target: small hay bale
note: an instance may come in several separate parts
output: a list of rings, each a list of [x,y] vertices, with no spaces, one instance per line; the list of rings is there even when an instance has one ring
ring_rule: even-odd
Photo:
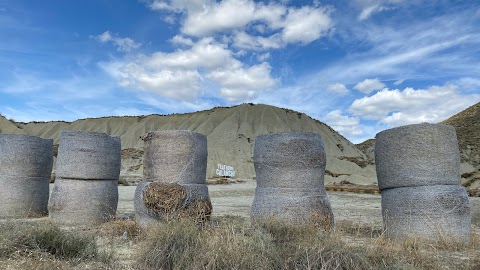
[[[446,240],[458,242],[468,242],[470,238],[471,220],[470,210],[471,206],[465,188],[458,185],[437,185],[433,186],[422,186],[406,187],[382,190],[382,212],[386,234],[386,237],[390,239],[401,239],[418,238],[426,240]]]
[[[15,218],[36,217],[46,215],[48,202],[49,190],[49,182],[53,164],[53,140],[26,135],[0,134],[0,218]]]
[[[167,131],[156,131],[147,133],[143,138],[144,142],[144,181],[156,181],[166,183],[193,184],[205,184],[206,178],[206,174],[207,158],[208,154],[207,149],[207,139],[205,135],[187,130],[171,130]]]
[[[119,137],[110,136],[104,133],[65,130],[60,133],[60,141],[56,166],[56,177],[67,179],[96,180],[118,180],[120,172],[121,158],[121,145]]]
[[[296,225],[316,225],[327,230],[332,228],[334,224],[334,217],[324,185],[324,178],[326,162],[325,148],[320,135],[313,133],[290,132],[286,133],[269,134],[257,136],[254,148],[254,163],[257,183],[254,200],[251,208],[250,215],[253,222],[260,222],[264,220],[277,219],[283,222]]]
[[[458,143],[454,127],[440,124],[415,124],[389,129],[376,134],[375,151],[376,168],[379,190],[401,187],[443,185],[460,185],[460,160]]]
[[[48,206],[49,213],[49,217],[53,222],[58,224],[79,226],[86,225],[94,225],[109,221],[115,217],[118,201],[118,180],[74,180],[57,178],[54,185],[50,198]]]

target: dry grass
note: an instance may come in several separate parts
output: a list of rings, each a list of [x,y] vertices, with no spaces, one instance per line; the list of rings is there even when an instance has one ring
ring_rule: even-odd
[[[96,269],[109,268],[111,264],[113,257],[112,253],[99,250],[94,236],[84,232],[78,232],[68,231],[46,222],[35,222],[8,221],[0,223],[0,268],[5,269],[68,269],[82,264],[82,268],[94,267]]]
[[[153,182],[146,187],[143,194],[143,199],[146,207],[152,211],[161,215],[164,220],[183,218],[191,218],[197,223],[203,223],[209,220],[212,212],[212,206],[209,199],[194,199],[191,201],[187,202],[187,193],[185,187],[175,183],[167,183]]]
[[[0,269],[196,269],[325,269],[350,269],[354,270],[367,269],[469,269],[480,269],[479,235],[474,234],[471,243],[464,245],[443,241],[433,242],[422,242],[412,239],[401,242],[393,242],[384,239],[382,229],[345,222],[336,224],[335,230],[325,231],[313,226],[290,226],[274,220],[263,223],[261,227],[252,227],[248,219],[234,216],[226,216],[201,224],[196,223],[191,219],[177,219],[162,223],[146,231],[139,231],[134,221],[129,219],[111,221],[88,231],[66,231],[46,223],[19,223],[8,222],[0,225]],[[94,238],[100,238],[102,242],[112,246],[122,256],[102,255],[95,243]]]
[[[139,241],[141,246],[137,252],[139,269],[326,269],[453,269],[479,269],[480,263],[478,247],[478,239],[475,235],[471,243],[465,246],[440,241],[428,243],[410,240],[399,243],[385,240],[381,228],[364,227],[353,224],[338,224],[335,231],[323,231],[314,226],[291,226],[278,222],[262,223],[262,227],[254,229],[244,220],[229,218],[225,220],[214,220],[201,227],[188,220],[178,220],[162,224],[145,233]]]

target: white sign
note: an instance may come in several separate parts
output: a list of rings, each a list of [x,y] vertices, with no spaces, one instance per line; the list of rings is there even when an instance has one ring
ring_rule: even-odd
[[[234,177],[235,176],[235,172],[234,167],[226,165],[221,164],[217,164],[216,174],[220,176],[230,177]]]

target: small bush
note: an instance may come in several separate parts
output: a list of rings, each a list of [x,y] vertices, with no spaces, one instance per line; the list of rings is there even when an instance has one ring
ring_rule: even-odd
[[[54,225],[45,223],[10,222],[0,223],[0,258],[9,258],[15,254],[22,253],[28,254],[37,253],[46,253],[52,255],[58,259],[65,260],[78,261],[87,259],[90,260],[98,260],[106,262],[110,259],[110,255],[98,251],[97,245],[94,237],[89,235],[65,231]]]

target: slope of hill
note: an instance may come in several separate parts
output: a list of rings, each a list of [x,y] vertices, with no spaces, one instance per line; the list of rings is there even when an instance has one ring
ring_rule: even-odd
[[[46,122],[16,123],[25,133],[46,138],[54,138],[54,144],[58,144],[60,130],[81,130],[102,132],[121,137],[122,145],[122,167],[121,176],[130,181],[138,181],[142,176],[143,142],[139,137],[150,131],[161,130],[177,130],[186,129],[205,134],[208,140],[208,155],[207,177],[214,177],[217,164],[225,164],[235,167],[237,178],[253,178],[255,174],[253,166],[253,147],[256,135],[269,133],[295,131],[314,132],[320,134],[325,142],[327,155],[327,171],[326,182],[338,182],[345,180],[360,184],[370,184],[376,181],[374,166],[366,162],[366,155],[349,141],[328,126],[302,113],[266,105],[243,104],[235,107],[220,107],[194,113],[167,115],[131,116],[123,117],[109,117],[89,119],[83,119],[72,122]]]
[[[9,120],[7,120],[4,116],[0,114],[0,133],[17,134],[24,134],[25,132],[21,129],[19,128],[13,123]]]
[[[480,103],[478,103],[440,123],[455,127],[459,144],[460,154],[462,165],[462,176],[465,186],[477,188],[480,188]]]

